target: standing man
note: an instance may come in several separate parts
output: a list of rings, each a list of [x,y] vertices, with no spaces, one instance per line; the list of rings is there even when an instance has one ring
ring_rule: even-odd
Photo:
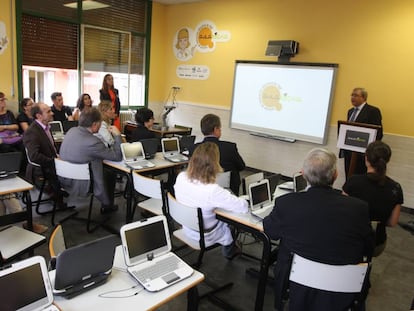
[[[54,121],[60,121],[62,122],[67,120],[72,121],[73,121],[72,111],[70,107],[66,106],[64,106],[62,94],[61,92],[55,92],[51,94],[51,99],[53,103],[53,104],[51,108],[54,115]]]
[[[220,156],[220,164],[224,171],[231,171],[230,184],[230,189],[236,196],[239,195],[239,190],[241,182],[240,177],[240,173],[245,167],[245,163],[238,151],[237,146],[235,143],[224,141],[219,140],[221,136],[221,123],[220,119],[217,115],[211,114],[207,114],[202,118],[200,123],[202,132],[205,137],[203,141],[194,145],[193,148],[190,148],[190,156],[196,147],[201,144],[205,142],[213,142],[217,144],[219,148]]]
[[[280,244],[277,261],[274,272],[276,290],[275,297],[277,310],[282,310],[282,300],[289,275],[291,258],[291,254],[295,253],[303,257],[320,262],[339,265],[362,263],[364,256],[370,257],[373,247],[372,233],[370,224],[368,204],[362,200],[344,195],[340,192],[331,188],[338,174],[336,166],[336,157],[332,152],[319,148],[310,151],[303,162],[303,174],[310,187],[307,191],[287,194],[276,199],[274,208],[270,215],[263,220],[264,232],[272,239],[280,240]],[[302,286],[291,282],[290,287],[290,299],[289,304],[290,310],[347,310],[355,298],[354,295],[326,292]],[[313,308],[309,307],[311,303]]]
[[[44,175],[44,176],[48,181],[53,193],[54,200],[62,207],[63,205],[63,197],[68,195],[61,187],[56,174],[54,158],[58,157],[51,132],[48,123],[53,120],[53,113],[50,107],[44,103],[38,103],[33,106],[31,112],[34,120],[24,133],[23,138],[23,142],[30,160],[35,163],[39,164],[41,168],[41,172],[36,172],[37,167],[33,167],[32,165],[28,165],[26,171],[26,176],[30,179],[34,176]]]
[[[79,119],[79,126],[71,128],[65,136],[60,149],[60,156],[63,160],[75,163],[90,163],[94,182],[93,188],[94,196],[102,203],[101,208],[101,213],[108,213],[117,210],[117,206],[114,203],[114,190],[115,184],[114,182],[116,178],[113,173],[104,170],[102,160],[122,161],[122,155],[120,146],[121,142],[121,136],[119,130],[115,127],[107,128],[111,132],[114,138],[114,143],[111,148],[107,148],[100,138],[94,135],[99,132],[102,120],[101,114],[97,108],[94,107],[89,110],[82,112]]]
[[[379,108],[372,106],[367,103],[367,99],[368,93],[364,88],[355,88],[351,95],[351,102],[354,107],[348,110],[347,119],[348,121],[353,122],[369,124],[381,126],[377,134],[377,139],[381,140],[383,136],[382,121],[382,117]],[[365,163],[365,158],[364,154],[355,152],[356,159],[354,169],[352,174],[365,174],[367,170]],[[350,177],[349,171],[350,167],[352,152],[353,151],[343,150],[343,154],[344,158],[346,179]]]

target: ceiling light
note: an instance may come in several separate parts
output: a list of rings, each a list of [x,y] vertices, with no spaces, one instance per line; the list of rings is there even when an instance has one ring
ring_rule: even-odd
[[[96,1],[90,0],[84,0],[82,3],[82,9],[83,11],[102,8],[109,7],[109,5],[101,3]],[[71,2],[73,3],[64,4],[64,6],[75,9],[77,9],[77,2]]]

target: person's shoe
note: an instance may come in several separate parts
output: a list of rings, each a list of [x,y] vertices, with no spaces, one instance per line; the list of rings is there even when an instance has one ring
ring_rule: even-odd
[[[41,234],[47,231],[48,229],[48,227],[44,225],[36,223],[33,223],[33,232],[40,234]],[[27,229],[27,223],[24,223],[23,226],[24,229]]]
[[[65,198],[69,197],[69,193],[62,188],[59,190],[59,194]]]
[[[102,203],[101,210],[101,214],[106,214],[114,212],[118,210],[118,205],[103,205]]]

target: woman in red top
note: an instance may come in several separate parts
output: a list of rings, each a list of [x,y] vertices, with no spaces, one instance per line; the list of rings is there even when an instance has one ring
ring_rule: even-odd
[[[112,102],[112,106],[114,109],[116,116],[114,120],[113,121],[113,125],[117,127],[120,131],[121,130],[121,126],[119,117],[120,109],[120,103],[118,90],[114,87],[113,76],[110,74],[106,74],[104,77],[102,87],[100,90],[100,100],[108,100]]]

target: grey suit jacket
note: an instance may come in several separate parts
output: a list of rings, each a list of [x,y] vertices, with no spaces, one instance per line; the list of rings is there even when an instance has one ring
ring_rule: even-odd
[[[66,135],[60,149],[60,156],[63,160],[75,163],[90,163],[94,182],[93,188],[94,194],[102,203],[106,205],[111,204],[108,194],[105,190],[105,186],[103,174],[103,167],[102,160],[122,161],[122,155],[120,146],[121,142],[121,136],[114,136],[115,142],[112,148],[107,148],[103,142],[99,138],[95,136],[86,128],[79,126],[70,129]]]

